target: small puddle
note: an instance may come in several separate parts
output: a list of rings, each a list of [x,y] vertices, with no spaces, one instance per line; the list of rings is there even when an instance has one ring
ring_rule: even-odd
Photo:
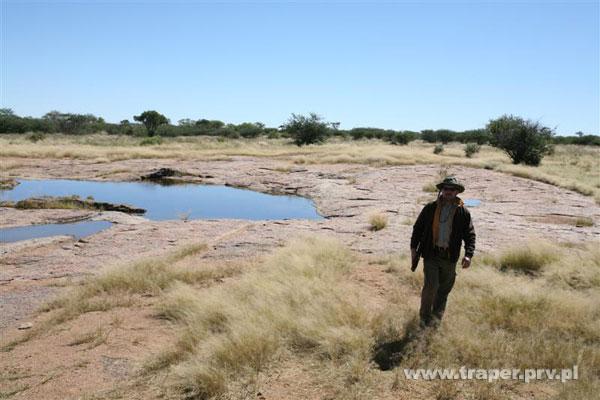
[[[465,205],[469,207],[476,207],[480,205],[481,204],[481,200],[477,199],[465,199],[464,202]]]
[[[0,190],[0,201],[18,201],[32,197],[51,196],[55,197],[76,195],[83,199],[91,196],[94,200],[119,204],[126,204],[146,209],[144,217],[153,220],[200,219],[236,219],[259,220],[298,219],[322,219],[311,200],[298,196],[266,194],[250,190],[218,185],[184,184],[176,185],[163,185],[151,182],[107,182],[68,180],[18,180],[20,184],[11,190]],[[105,228],[90,221],[71,224],[55,224],[21,227],[22,231],[11,231],[18,228],[0,229],[0,234],[3,242],[63,234],[70,234],[81,227],[82,231],[88,235],[95,232],[86,230],[93,226],[97,231]],[[19,232],[21,239],[12,239],[17,234],[12,232]]]
[[[98,232],[108,228],[113,224],[107,221],[84,221],[74,223],[34,225],[0,229],[0,243],[9,243],[29,239],[61,235],[68,235],[72,236],[77,240],[81,238]]]

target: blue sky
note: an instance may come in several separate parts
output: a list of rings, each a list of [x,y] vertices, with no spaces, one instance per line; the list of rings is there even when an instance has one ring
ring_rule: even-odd
[[[578,131],[600,134],[600,10],[598,1],[578,2],[505,1],[417,2],[232,2],[84,1],[2,1],[1,104],[21,115],[40,116],[51,110],[95,114],[115,123],[148,109],[156,109],[175,122],[182,118],[220,119],[226,122],[262,121],[269,126],[279,126],[293,113],[315,112],[347,129],[358,126],[416,130],[446,128],[458,130],[482,127],[491,118],[510,113],[537,120],[565,135]]]

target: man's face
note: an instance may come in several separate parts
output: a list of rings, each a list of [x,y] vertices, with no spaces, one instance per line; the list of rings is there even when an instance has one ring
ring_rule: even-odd
[[[458,193],[458,189],[454,187],[448,186],[444,186],[442,189],[442,198],[447,201],[450,201],[455,199]]]

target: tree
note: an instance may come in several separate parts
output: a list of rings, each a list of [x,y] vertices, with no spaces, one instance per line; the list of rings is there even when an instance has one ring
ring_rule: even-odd
[[[264,133],[264,129],[265,125],[259,122],[253,123],[246,122],[240,124],[235,128],[238,133],[243,137],[248,138],[254,138]]]
[[[195,122],[194,120],[187,118],[183,118],[185,119],[180,119],[178,122],[178,126],[182,126],[187,127],[194,126]]]
[[[201,119],[197,121],[196,120],[195,125],[198,129],[198,134],[209,135],[216,135],[220,134],[219,130],[224,129],[225,123],[218,120],[213,120]]]
[[[133,117],[135,121],[142,122],[146,128],[149,136],[154,136],[158,127],[161,125],[170,123],[168,119],[163,115],[153,110],[143,112],[142,114]]]
[[[479,145],[482,145],[490,142],[490,133],[485,129],[475,129],[473,130],[462,131],[463,141],[465,143],[474,142]]]
[[[30,130],[27,123],[27,120],[18,116],[14,113],[12,109],[8,108],[0,108],[0,133],[23,133]]]
[[[426,130],[422,130],[421,133],[421,139],[426,142],[429,143],[434,143],[438,140],[437,135],[434,130],[428,129]]]
[[[321,142],[325,139],[329,132],[329,124],[323,120],[320,116],[315,113],[310,113],[308,116],[292,114],[288,121],[281,128],[288,133],[294,139],[294,143],[299,146],[305,144],[309,144]]]
[[[45,114],[42,118],[42,120],[47,128],[46,132],[59,132],[67,134],[85,134],[100,131],[104,129],[106,125],[104,120],[91,114],[82,114],[64,113],[57,111],[52,111]]]
[[[490,132],[491,136],[490,142],[492,146],[502,149],[512,160],[514,164],[522,163],[535,166],[539,165],[544,156],[551,153],[553,149],[551,141],[554,134],[553,130],[540,124],[539,122],[535,122],[511,115],[504,115],[499,118],[490,121],[486,128]]]
[[[453,140],[454,135],[455,137],[455,132],[447,129],[438,129],[436,132],[437,137],[439,141],[440,141],[444,144],[446,144]]]
[[[403,132],[399,131],[395,132],[393,132],[393,133],[387,140],[392,144],[400,145],[404,145],[408,144],[411,140],[414,140],[415,136],[409,132],[407,131]]]

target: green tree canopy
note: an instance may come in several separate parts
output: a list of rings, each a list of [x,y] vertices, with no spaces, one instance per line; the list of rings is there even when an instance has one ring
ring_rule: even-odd
[[[143,123],[147,130],[149,136],[154,136],[158,127],[161,125],[169,123],[169,119],[163,115],[153,110],[148,110],[150,111],[145,111],[139,115],[133,117],[135,121]]]
[[[494,146],[504,151],[512,160],[514,164],[522,163],[535,166],[539,165],[544,156],[551,153],[553,149],[551,141],[554,133],[551,129],[531,120],[524,120],[523,118],[511,115],[504,115],[499,118],[490,121],[486,128],[491,133],[490,143]]]
[[[329,124],[323,120],[320,116],[315,113],[310,113],[308,116],[292,114],[286,123],[282,125],[282,129],[290,134],[290,136],[294,139],[294,143],[299,146],[306,144],[316,143],[321,142],[325,139],[329,132]]]

